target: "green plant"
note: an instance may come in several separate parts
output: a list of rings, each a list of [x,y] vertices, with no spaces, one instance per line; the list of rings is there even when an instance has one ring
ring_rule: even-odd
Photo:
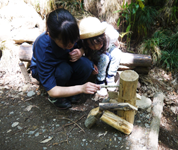
[[[120,18],[118,20],[117,25],[120,26],[121,24],[122,28],[122,35],[121,33],[122,37],[120,38],[123,38],[123,36],[127,35],[127,41],[128,47],[130,47],[131,33],[132,35],[134,25],[135,23],[136,18],[136,14],[139,8],[142,9],[144,8],[144,3],[143,5],[144,0],[137,0],[134,2],[132,1],[129,5],[127,2],[123,1],[123,5],[119,6],[122,8],[119,10],[114,12],[114,13],[118,13],[120,14]]]
[[[146,6],[142,9],[139,8],[136,14],[135,19],[136,21],[133,27],[133,32],[135,32],[135,36],[133,37],[137,37],[137,39],[144,37],[147,37],[149,31],[150,32],[152,28],[152,24],[153,25],[155,21],[156,23],[156,18],[158,14],[156,10],[152,7],[148,6]]]
[[[164,68],[169,71],[174,71],[178,69],[178,32],[173,32],[172,30],[168,29],[163,29],[161,28],[154,33],[150,39],[148,39],[144,40],[144,41],[141,48],[139,49],[139,53],[144,54],[148,54],[152,55],[153,61],[158,64]]]

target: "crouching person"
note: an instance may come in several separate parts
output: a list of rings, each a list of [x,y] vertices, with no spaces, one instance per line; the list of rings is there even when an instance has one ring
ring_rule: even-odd
[[[44,87],[49,95],[48,100],[56,106],[62,109],[66,109],[72,107],[71,103],[77,103],[82,93],[90,94],[94,94],[98,90],[100,89],[100,86],[96,84],[89,82],[85,83],[93,70],[93,64],[90,60],[83,56],[80,48],[80,44],[78,44],[79,37],[79,30],[75,19],[67,10],[63,9],[57,9],[48,14],[46,20],[46,28],[47,26],[46,32],[40,35],[36,40],[33,45],[33,56],[31,62],[31,66],[30,66],[32,73],[32,77],[36,78]]]

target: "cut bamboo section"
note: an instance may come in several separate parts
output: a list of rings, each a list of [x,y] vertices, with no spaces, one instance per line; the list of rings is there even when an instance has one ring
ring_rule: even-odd
[[[93,116],[89,116],[85,121],[85,125],[87,128],[91,128],[97,121],[98,119],[97,118]]]
[[[102,115],[102,111],[99,110],[99,107],[92,109],[88,115],[86,120],[85,121],[85,125],[87,128],[91,128],[97,121],[101,116]]]
[[[102,111],[98,108],[100,107],[95,107],[97,108],[93,108],[89,113],[87,117],[88,119],[89,116],[93,116],[97,118],[97,119],[101,117],[102,113]]]
[[[136,107],[136,92],[139,75],[134,71],[132,70],[125,70],[127,71],[123,71],[120,75],[120,83],[119,87],[120,87],[119,91],[118,102],[121,103],[127,103],[131,104],[131,105]],[[133,110],[128,110],[126,111],[122,110],[118,110],[117,113],[117,115],[129,122],[133,124],[134,123],[135,111]]]
[[[123,119],[111,112],[106,110],[105,112],[104,110],[104,112],[100,119],[104,122],[116,129],[126,134],[130,134],[131,133],[133,128],[133,124],[132,124],[127,121]]]

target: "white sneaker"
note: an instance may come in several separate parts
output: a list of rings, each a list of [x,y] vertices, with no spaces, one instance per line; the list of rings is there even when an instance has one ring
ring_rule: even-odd
[[[106,96],[108,93],[106,88],[102,88],[96,92],[101,96]],[[99,84],[102,85],[106,85],[104,84]]]
[[[107,85],[116,85],[114,76],[112,77],[107,78],[109,77],[106,78]],[[110,91],[115,91],[116,89],[116,87],[108,88],[110,87],[106,88]]]

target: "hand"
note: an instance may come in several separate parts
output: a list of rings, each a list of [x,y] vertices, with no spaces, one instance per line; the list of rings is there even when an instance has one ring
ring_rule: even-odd
[[[85,83],[83,86],[82,84],[82,89],[83,93],[88,94],[93,94],[98,90],[100,90],[100,85],[95,84],[90,82]]]
[[[72,62],[76,62],[82,55],[81,51],[78,49],[74,49],[73,51],[69,52],[70,61]]]
[[[92,73],[94,75],[98,74],[98,69],[96,65],[94,63],[94,69]]]

